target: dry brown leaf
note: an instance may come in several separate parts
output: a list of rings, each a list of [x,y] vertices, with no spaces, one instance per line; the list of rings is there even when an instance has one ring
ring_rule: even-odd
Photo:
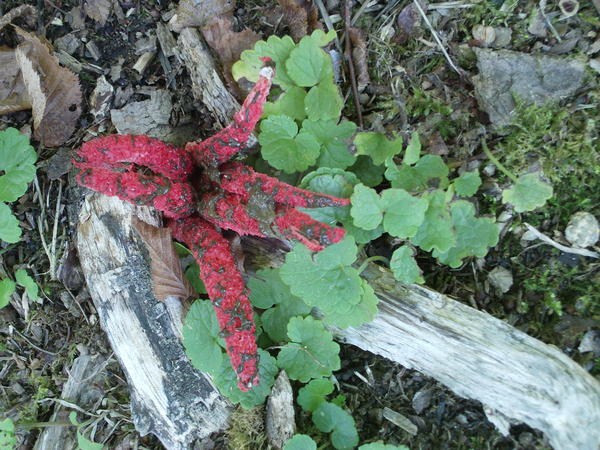
[[[177,9],[177,28],[192,27],[202,27],[212,22],[216,19],[230,15],[236,6],[236,0],[181,0]]]
[[[26,90],[15,55],[15,50],[5,47],[0,47],[0,114],[4,114],[31,108],[31,100]]]
[[[16,49],[16,60],[21,72],[26,89],[31,99],[35,136],[43,145],[51,147],[63,144],[72,134],[81,111],[81,92],[78,77],[67,69],[59,66],[57,58],[51,55],[47,47],[35,36],[15,26],[16,31],[24,40]]]
[[[367,59],[367,47],[362,30],[353,27],[349,27],[348,30],[352,47],[352,60],[356,71],[357,85],[358,92],[362,92],[370,82]]]
[[[290,30],[290,34],[295,41],[299,41],[302,37],[315,30],[323,28],[318,19],[318,11],[316,7],[311,1],[305,0],[277,0],[279,4],[283,9],[283,20]]]
[[[260,40],[260,35],[249,29],[245,29],[239,32],[233,31],[231,18],[219,18],[210,24],[203,27],[202,32],[205,39],[208,44],[220,60],[223,69],[223,73],[229,87],[236,92],[236,95],[242,95],[231,74],[231,67],[240,57],[242,51],[253,48],[255,43]]]
[[[112,2],[111,0],[86,0],[84,4],[84,10],[87,16],[94,20],[100,24],[105,25],[111,12]]]
[[[184,276],[179,259],[177,255],[172,242],[171,231],[167,228],[159,228],[148,224],[134,217],[133,222],[134,227],[146,245],[151,259],[151,274],[154,294],[158,300],[164,301],[167,296],[175,296],[184,300],[195,295],[194,291],[187,280]]]

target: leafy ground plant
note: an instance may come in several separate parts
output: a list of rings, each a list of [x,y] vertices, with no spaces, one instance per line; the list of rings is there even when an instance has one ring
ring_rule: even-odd
[[[344,239],[318,252],[299,241],[287,254],[282,268],[261,269],[248,282],[251,302],[259,319],[255,321],[262,348],[259,369],[261,384],[244,393],[234,384],[235,376],[226,359],[217,321],[207,301],[197,300],[187,316],[184,331],[184,343],[194,366],[211,374],[222,393],[246,409],[264,403],[279,370],[285,370],[292,381],[305,384],[298,392],[298,403],[311,418],[317,429],[329,435],[333,448],[354,448],[358,443],[358,436],[352,416],[341,405],[325,400],[334,389],[329,377],[340,368],[339,348],[326,326],[358,326],[373,319],[377,311],[378,299],[370,285],[359,276],[363,266],[355,267],[362,247],[386,232],[399,243],[389,263],[396,278],[404,283],[425,282],[414,256],[418,249],[428,252],[442,264],[458,268],[468,256],[483,257],[498,241],[499,230],[493,218],[477,217],[475,207],[468,199],[475,195],[482,183],[479,173],[473,170],[453,177],[441,156],[422,154],[419,134],[413,133],[406,147],[401,136],[374,131],[356,133],[357,125],[347,120],[340,120],[342,104],[334,79],[331,60],[322,48],[334,38],[334,34],[317,31],[295,44],[288,38],[271,37],[242,54],[241,60],[233,66],[234,77],[257,81],[263,58],[270,58],[275,66],[273,101],[266,104],[259,127],[262,160],[254,165],[289,180],[289,174],[308,172],[301,179],[299,187],[331,196],[349,199],[349,204],[323,205],[301,211],[332,227],[342,224],[347,234]],[[547,190],[536,199],[520,186],[530,180],[526,177],[505,193],[506,201],[513,203],[518,211],[532,209],[545,201]],[[315,444],[309,436],[297,435],[285,448],[311,448]],[[397,448],[375,443],[364,448]]]
[[[35,178],[37,154],[29,143],[29,139],[14,128],[8,128],[0,132],[0,239],[9,243],[15,243],[20,240],[21,232],[18,222],[7,203],[14,202],[25,193],[30,182]]]

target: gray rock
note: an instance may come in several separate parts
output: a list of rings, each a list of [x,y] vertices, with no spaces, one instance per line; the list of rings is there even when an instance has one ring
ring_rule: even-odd
[[[580,248],[585,248],[594,245],[598,240],[600,236],[600,230],[598,221],[593,215],[587,212],[581,211],[574,214],[570,219],[565,231],[565,238],[573,245]]]
[[[492,286],[499,290],[503,294],[509,291],[513,283],[513,277],[511,272],[502,266],[498,266],[493,269],[488,275],[488,280]]]
[[[510,124],[516,104],[515,98],[520,99],[526,105],[536,104],[541,105],[551,101],[558,101],[573,95],[583,82],[585,64],[577,60],[545,56],[537,56],[504,50],[497,51],[479,48],[475,50],[478,61],[479,75],[473,77],[475,92],[480,104],[487,112],[494,126],[501,127]]]
[[[590,330],[585,333],[582,339],[578,348],[580,353],[593,352],[596,356],[600,355],[600,331],[596,330]]]

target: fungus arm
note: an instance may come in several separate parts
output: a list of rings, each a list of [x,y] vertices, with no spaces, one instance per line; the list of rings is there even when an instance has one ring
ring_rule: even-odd
[[[186,244],[195,256],[200,268],[200,274],[214,307],[232,366],[238,378],[238,386],[242,391],[246,391],[259,382],[258,373],[258,357],[252,308],[242,276],[237,268],[229,243],[211,224],[200,218],[187,218],[169,223],[174,238]]]

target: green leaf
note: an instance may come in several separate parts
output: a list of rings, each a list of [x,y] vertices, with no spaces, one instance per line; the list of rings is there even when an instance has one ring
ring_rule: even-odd
[[[322,30],[318,29],[310,33],[312,34],[306,37],[306,38],[311,40],[315,46],[321,47],[325,46],[335,39],[336,35],[335,30],[331,30],[326,33]]]
[[[23,195],[27,189],[29,183],[34,179],[36,170],[35,165],[37,154],[33,148],[29,143],[29,139],[14,128],[8,128],[0,132],[0,174],[0,201],[13,202]]]
[[[78,450],[100,450],[103,448],[103,444],[99,443],[96,443],[88,439],[83,435],[79,429],[77,431]]]
[[[266,309],[282,302],[288,297],[292,295],[287,285],[282,282],[277,269],[261,269],[256,272],[255,276],[248,281],[247,285],[250,291],[249,299],[254,306],[261,309]]]
[[[207,294],[206,288],[200,276],[200,271],[198,263],[194,259],[185,270],[184,274],[186,278],[192,286],[197,295]]]
[[[355,239],[356,243],[365,244],[380,237],[383,233],[383,226],[381,225],[376,228],[372,230],[364,230],[363,228],[357,227],[354,225],[351,218],[343,221],[343,226],[347,233]]]
[[[261,315],[263,329],[273,341],[278,342],[286,341],[287,335],[287,325],[291,317],[309,314],[312,309],[291,293],[289,287],[280,279],[279,269],[263,269],[256,273],[257,278],[249,279],[248,286],[250,290],[250,300],[254,306],[263,309],[270,308]]]
[[[421,270],[418,265],[414,257],[414,251],[409,245],[403,245],[394,251],[390,262],[390,266],[395,278],[401,282],[408,284],[417,283],[423,283],[424,281]]]
[[[260,69],[266,64],[260,58],[267,57],[272,59],[275,64],[275,76],[273,80],[273,84],[278,85],[285,89],[291,88],[294,84],[288,75],[285,66],[285,62],[296,45],[290,36],[285,36],[282,38],[272,35],[265,41],[260,41],[256,43],[254,49],[243,51],[240,57],[240,61],[236,62],[232,67],[232,73],[233,77],[237,82],[241,77],[253,82],[258,81]]]
[[[378,442],[361,445],[358,450],[410,450],[408,446],[403,445],[397,446],[398,445],[384,444],[383,442],[379,441]]]
[[[312,412],[322,403],[326,401],[325,397],[333,392],[334,386],[332,382],[328,379],[322,378],[324,379],[316,379],[312,381],[298,391],[297,399],[297,403],[301,406],[304,411]]]
[[[8,243],[15,243],[19,241],[21,236],[21,230],[17,219],[12,213],[11,208],[6,204],[0,201],[0,239]]]
[[[37,301],[38,297],[38,287],[36,283],[27,273],[24,269],[20,269],[15,272],[15,279],[17,284],[25,288],[28,296],[31,301]]]
[[[408,238],[414,236],[423,222],[425,216],[425,212],[428,208],[428,203],[427,199],[414,197],[402,189],[388,189],[383,191],[381,196],[384,210],[383,226],[385,231],[393,236],[401,238]]]
[[[183,343],[187,354],[191,361],[193,366],[202,371],[214,375],[220,371],[224,361],[229,364],[228,359],[223,355],[224,342],[219,336],[220,330],[214,309],[210,301],[202,300],[196,300],[192,305],[186,317],[183,329]]]
[[[372,321],[375,317],[378,311],[377,306],[379,299],[375,294],[373,288],[369,285],[367,281],[362,279],[362,296],[360,301],[357,305],[352,305],[348,312],[342,312],[332,313],[325,315],[322,320],[326,324],[334,325],[343,329],[350,327],[358,327],[365,323]]]
[[[301,434],[295,434],[291,439],[287,441],[282,450],[316,450],[317,446],[314,440],[307,435]]]
[[[282,348],[277,357],[277,363],[280,368],[284,369],[290,378],[305,383],[311,379],[329,376],[335,370],[340,369],[339,345],[333,341],[333,335],[325,329],[323,323],[310,317],[293,317],[288,324],[288,336],[291,342]]]
[[[450,171],[439,155],[426,155],[421,157],[415,166],[411,166],[403,164],[399,169],[390,157],[386,161],[386,167],[385,176],[391,183],[393,188],[399,188],[404,189],[409,192],[424,190],[428,188],[428,182],[433,179],[439,178],[442,185]]]
[[[310,133],[304,132],[298,133],[298,128],[294,120],[286,116],[271,116],[261,122],[261,132],[259,135],[259,141],[262,147],[261,152],[262,156],[266,160],[274,167],[289,173],[305,170],[316,162],[320,152],[320,146],[318,142]]]
[[[459,267],[462,263],[462,259],[469,256],[484,257],[487,253],[489,248],[497,244],[499,236],[499,229],[492,219],[488,218],[476,218],[473,204],[464,200],[459,200],[452,203],[450,207],[452,218],[452,223],[456,233],[457,238],[456,243],[453,247],[444,252],[438,251],[433,251],[433,256],[437,258],[440,262],[455,268]]]
[[[384,165],[375,165],[370,157],[362,155],[357,157],[356,163],[351,166],[348,170],[354,173],[361,181],[365,185],[369,187],[374,187],[380,184],[383,180],[383,176],[385,169]]]
[[[259,349],[259,375],[260,383],[248,391],[244,392],[239,389],[237,377],[230,363],[229,359],[225,358],[222,363],[220,370],[214,375],[213,379],[222,394],[235,404],[239,403],[244,409],[249,409],[255,406],[262,404],[270,393],[278,370],[275,359],[265,350]]]
[[[273,342],[282,342],[287,341],[287,325],[292,317],[305,316],[310,313],[312,308],[305,304],[302,300],[295,296],[291,296],[288,300],[276,306],[265,311],[261,317],[263,329]]]
[[[462,174],[454,180],[454,185],[457,195],[463,197],[469,197],[475,194],[480,186],[482,182],[478,172],[477,170],[470,172],[466,172]]]
[[[282,95],[274,102],[267,102],[264,106],[263,117],[267,117],[273,115],[282,115],[291,117],[293,119],[300,121],[306,118],[304,103],[306,95],[306,91],[302,88],[294,86],[282,93]]]
[[[357,154],[370,156],[374,164],[379,165],[383,164],[387,158],[391,157],[401,152],[403,140],[401,136],[396,137],[390,141],[385,134],[377,132],[363,132],[357,134],[354,141],[357,149]]]
[[[425,213],[425,218],[415,236],[410,239],[412,243],[420,247],[425,251],[430,251],[435,248],[438,252],[444,252],[448,250],[456,244],[456,236],[452,226],[452,222],[446,201],[446,196],[444,191],[438,189],[430,193],[424,194],[423,198],[428,200],[428,208]]]
[[[0,450],[13,450],[16,446],[15,428],[13,420],[9,418],[5,418],[4,420],[0,421]]]
[[[333,446],[337,449],[353,449],[358,443],[358,436],[354,420],[350,414],[338,406],[328,402],[324,402],[312,413],[312,421],[319,430],[325,432],[332,432],[331,439]]]
[[[322,167],[305,176],[300,184],[300,188],[335,196],[341,198],[347,198],[351,196],[355,185],[359,183],[358,179],[353,173],[344,171],[340,169]],[[342,207],[304,208],[300,208],[301,211],[309,215],[314,219],[335,227],[338,222],[342,222],[349,219],[350,206],[344,206]]]
[[[383,219],[383,210],[384,204],[379,195],[374,189],[366,187],[362,184],[357,184],[351,197],[351,208],[350,213],[353,219],[353,224],[358,227],[368,230],[373,230],[377,228]]]
[[[287,72],[296,85],[304,87],[310,87],[315,85],[326,78],[330,72],[326,67],[327,63],[331,64],[329,58],[316,42],[309,36],[305,36],[290,53],[288,58],[285,64]]]
[[[305,98],[305,110],[310,120],[338,120],[340,116],[344,103],[337,86],[330,81],[323,81],[311,88]]]
[[[318,164],[321,168],[326,167],[345,169],[356,161],[356,156],[351,153],[349,149],[349,141],[356,129],[356,125],[352,122],[344,120],[338,124],[333,120],[320,121],[310,120],[305,120],[302,125],[302,129],[312,134],[321,145],[321,155],[318,160]]]
[[[77,433],[78,449],[85,450],[101,450],[103,447],[103,445],[99,443],[95,443],[84,436],[81,430],[89,421],[81,423],[78,422],[76,412],[72,411],[69,415],[69,419],[71,423],[77,427]]]
[[[4,279],[0,281],[0,308],[7,306],[12,295],[15,291],[16,286],[15,282],[9,279]]]
[[[412,165],[416,163],[419,159],[420,154],[421,150],[421,145],[419,135],[416,131],[412,133],[408,146],[405,151],[405,154],[403,159],[403,163],[407,165]]]
[[[540,172],[524,174],[518,178],[517,182],[510,188],[503,191],[502,198],[503,203],[509,203],[513,205],[516,212],[520,213],[533,210],[544,205],[548,199],[552,197],[553,193],[552,186],[542,181],[540,177]]]
[[[351,237],[347,237],[342,241],[328,247],[314,255],[303,244],[296,244],[292,250],[286,256],[286,260],[280,270],[281,279],[290,287],[292,293],[302,299],[307,305],[317,307],[325,314],[330,314],[336,312],[348,312],[352,306],[360,302],[362,294],[361,279],[356,269],[349,266],[356,260],[357,248],[354,241]]]

